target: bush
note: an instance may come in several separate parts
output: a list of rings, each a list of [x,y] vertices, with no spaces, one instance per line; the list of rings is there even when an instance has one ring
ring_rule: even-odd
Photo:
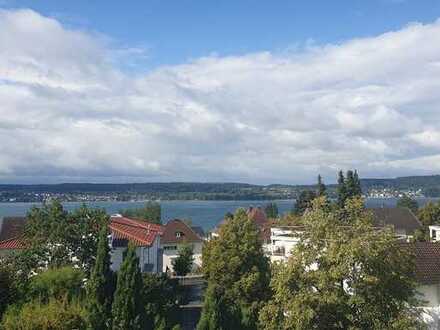
[[[51,298],[46,305],[36,300],[25,304],[22,307],[14,305],[7,310],[3,318],[2,329],[9,330],[44,330],[48,329],[52,330],[83,329],[85,328],[85,311],[79,302],[67,302],[67,300],[58,300]]]
[[[51,298],[59,299],[65,297],[69,300],[76,297],[79,297],[82,291],[83,287],[84,274],[81,270],[70,267],[64,267],[56,269],[50,269],[33,277],[30,282],[28,296],[34,299],[38,299],[43,302],[47,302]]]

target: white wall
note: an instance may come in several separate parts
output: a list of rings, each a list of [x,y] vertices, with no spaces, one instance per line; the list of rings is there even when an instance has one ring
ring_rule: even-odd
[[[266,252],[270,258],[271,262],[282,261],[286,261],[291,255],[291,251],[300,240],[299,237],[299,232],[296,232],[290,229],[273,227],[271,230],[271,239],[269,244],[265,244],[264,248]]]
[[[153,266],[151,270],[148,270],[148,272],[157,273],[161,271],[158,264],[159,262],[158,250],[160,245],[160,239],[158,235],[152,245],[153,246],[147,247],[139,247],[136,249],[136,253],[139,259],[139,265],[142,272],[146,271],[144,267],[145,264],[152,264]],[[111,255],[111,261],[112,263],[111,268],[114,272],[119,270],[123,260],[123,255],[127,247],[118,247],[116,248],[112,248]]]
[[[167,266],[170,271],[173,271],[172,260],[178,257],[178,251],[180,244],[162,244],[161,247],[163,252],[162,265],[162,271],[166,273]],[[202,252],[203,242],[196,243],[190,243],[193,247],[193,253],[194,259],[193,270],[194,270],[202,265]],[[165,247],[176,247],[176,249],[168,249]]]

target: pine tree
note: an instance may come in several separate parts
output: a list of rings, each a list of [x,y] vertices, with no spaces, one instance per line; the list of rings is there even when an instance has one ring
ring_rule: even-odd
[[[98,241],[96,261],[93,267],[90,279],[87,285],[87,317],[88,329],[93,329],[102,330],[110,328],[111,314],[111,307],[114,283],[114,277],[110,267],[110,250],[107,237],[107,227],[103,227],[99,234]]]
[[[345,182],[347,198],[351,198],[355,196],[356,196],[356,190],[357,190],[354,176],[354,172],[352,170],[348,170],[346,174],[346,177]]]
[[[322,179],[321,175],[318,175],[317,193],[317,196],[320,197],[325,196],[326,194],[326,187],[322,180]]]
[[[136,247],[130,242],[124,260],[118,273],[117,284],[112,310],[112,322],[114,330],[137,329],[143,329],[145,321],[145,312],[142,297],[142,279],[139,267],[139,260],[136,254]]]
[[[340,171],[339,172],[338,178],[337,195],[337,205],[341,208],[343,208],[345,204],[345,202],[347,198],[347,193],[345,180],[344,175],[342,170]]]

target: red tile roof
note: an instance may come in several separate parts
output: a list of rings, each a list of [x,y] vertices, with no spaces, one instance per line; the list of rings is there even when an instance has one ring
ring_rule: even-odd
[[[110,227],[114,240],[127,241],[133,242],[137,246],[151,246],[158,235],[162,234],[164,230],[164,226],[149,223],[144,221],[132,219],[120,216],[112,216],[111,219]]]
[[[24,249],[25,247],[25,242],[23,238],[21,237],[14,237],[16,238],[11,238],[6,240],[0,241],[0,250],[9,250]]]
[[[178,219],[174,219],[169,221],[166,225],[160,242],[166,244],[172,243],[189,242],[187,243],[196,242],[202,242],[203,240],[193,229],[184,222]],[[178,238],[176,234],[178,232],[181,234]]]

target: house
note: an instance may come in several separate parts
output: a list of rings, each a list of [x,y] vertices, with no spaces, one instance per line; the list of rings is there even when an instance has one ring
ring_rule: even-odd
[[[429,227],[429,236],[431,241],[434,242],[438,242],[440,239],[440,226],[438,225],[432,225],[430,226]]]
[[[395,232],[396,236],[399,238],[407,241],[414,236],[414,232],[418,229],[422,229],[422,224],[410,209],[397,207],[395,208],[371,208],[367,210],[372,213],[373,219],[373,226],[378,227],[391,226]]]
[[[160,251],[160,235],[164,232],[164,227],[160,225],[148,223],[144,221],[132,219],[118,215],[113,215],[109,226],[111,231],[110,238],[112,270],[117,272],[122,264],[124,253],[130,241],[136,246],[136,253],[139,258],[139,265],[142,272],[157,273],[161,272],[162,268],[162,257]]]
[[[422,317],[429,329],[440,329],[440,244],[431,242],[417,242],[415,243],[406,243],[402,246],[409,249],[415,258],[416,273],[415,274],[418,283],[417,292],[418,292],[417,297],[422,303],[421,307],[423,311]]]
[[[301,226],[274,226],[270,228],[270,242],[263,245],[264,249],[266,253],[269,257],[272,262],[287,261],[291,254],[291,252],[294,247],[300,240],[300,235],[303,231],[304,228]]]
[[[21,250],[25,248],[25,243],[23,239],[24,230],[26,222],[26,217],[4,217],[0,219],[0,257],[6,256],[15,252]]]
[[[169,271],[173,271],[173,260],[178,257],[179,247],[184,244],[189,244],[193,247],[194,265],[194,270],[202,265],[202,249],[204,240],[203,235],[204,237],[203,231],[198,227],[192,227],[188,225],[183,221],[178,219],[167,221],[161,239],[162,261],[163,259],[162,270],[164,272]]]

